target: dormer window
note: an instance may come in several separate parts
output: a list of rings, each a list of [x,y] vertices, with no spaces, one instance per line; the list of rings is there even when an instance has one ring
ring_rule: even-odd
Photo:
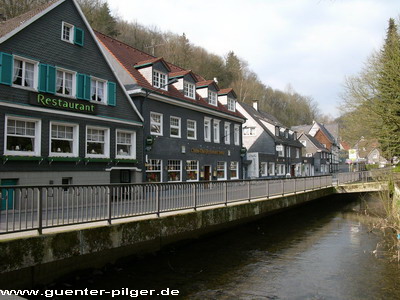
[[[167,75],[158,71],[153,70],[153,86],[159,88],[164,89],[162,90],[167,90]]]
[[[217,93],[212,91],[210,91],[209,90],[208,95],[209,104],[216,106],[217,106]]]
[[[184,95],[189,98],[194,99],[195,99],[195,85],[188,82],[184,81]]]
[[[236,101],[234,99],[228,98],[228,103],[227,101],[228,109],[229,110],[235,112],[236,110]]]

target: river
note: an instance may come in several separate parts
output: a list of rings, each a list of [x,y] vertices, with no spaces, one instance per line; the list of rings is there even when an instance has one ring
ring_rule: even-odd
[[[337,196],[308,204],[249,224],[239,226],[212,236],[167,248],[156,254],[127,259],[100,271],[81,273],[65,281],[56,284],[49,288],[96,289],[129,289],[179,290],[179,297],[162,297],[166,299],[400,299],[400,265],[379,248],[376,252],[377,246],[385,237],[370,229],[376,218],[372,216],[366,216],[363,212],[377,205],[376,198],[347,198]],[[155,297],[138,297],[143,299]]]

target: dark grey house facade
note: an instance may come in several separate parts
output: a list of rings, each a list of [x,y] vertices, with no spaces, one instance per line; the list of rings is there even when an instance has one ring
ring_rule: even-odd
[[[236,110],[236,96],[232,89],[220,90],[217,84],[212,80],[205,80],[192,72],[171,64],[160,58],[154,57],[97,32],[97,37],[105,49],[114,59],[114,68],[122,79],[127,90],[144,119],[144,173],[143,180],[147,182],[181,182],[242,179],[242,156],[241,125],[244,121],[244,117]]]
[[[119,80],[115,75],[100,46],[77,3],[73,0],[61,0],[52,2],[2,24],[0,32],[0,125],[0,153],[2,161],[0,168],[0,181],[5,184],[79,184],[135,182],[141,181],[142,174],[140,169],[142,154],[143,119]]]

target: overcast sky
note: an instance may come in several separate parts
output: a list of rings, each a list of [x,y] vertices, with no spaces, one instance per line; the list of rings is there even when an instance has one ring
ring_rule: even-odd
[[[290,84],[300,94],[313,97],[323,113],[338,116],[337,108],[345,76],[358,73],[370,54],[381,47],[390,17],[397,19],[400,13],[400,0],[212,0],[195,1],[185,0],[107,0],[112,13],[127,21],[136,21],[143,25],[155,26],[164,31],[169,31],[179,34],[185,33],[192,43],[216,54],[223,56],[232,50],[240,57],[248,62],[251,69],[256,72],[263,83],[273,88],[283,90]]]

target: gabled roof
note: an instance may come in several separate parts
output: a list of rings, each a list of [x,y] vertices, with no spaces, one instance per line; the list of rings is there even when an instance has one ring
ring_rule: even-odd
[[[197,79],[194,73],[190,70],[180,70],[182,71],[178,71],[169,73],[169,78],[181,78],[187,75],[190,75],[196,83]]]
[[[319,123],[315,121],[314,120],[315,125],[316,123],[317,125],[323,134],[328,138],[330,142],[334,144],[335,142],[336,144],[336,140],[334,136],[330,133],[324,125],[324,124]]]
[[[0,43],[7,39],[24,28],[49,11],[60,4],[66,0],[54,0],[48,2],[33,9],[25,13],[13,18],[6,21],[0,22]]]
[[[216,111],[243,119],[245,118],[238,111],[234,112],[228,110],[225,106],[218,102],[218,107],[210,104],[196,93],[196,99],[192,99],[187,97],[173,85],[169,85],[168,90],[163,90],[152,86],[139,71],[134,66],[140,62],[142,63],[147,61],[150,62],[157,60],[157,58],[139,50],[131,46],[99,32],[94,31],[101,44],[105,47],[106,51],[109,51],[117,61],[130,75],[136,82],[139,88],[152,91],[152,95],[157,94],[163,95],[172,98],[172,99],[205,107],[211,110]],[[179,72],[187,71],[190,72],[190,70],[186,70],[170,63],[166,62],[174,76]],[[202,77],[194,74],[194,78],[204,80]]]
[[[299,136],[299,140],[301,137],[301,136],[305,136],[310,142],[314,144],[314,145],[317,149],[325,152],[329,152],[329,150],[325,147],[324,147],[322,143],[321,143],[314,137],[304,132]]]
[[[299,125],[297,126],[292,126],[291,129],[298,132],[299,133],[309,133],[310,129],[311,129],[312,125]]]
[[[162,57],[158,57],[160,58],[154,58],[143,61],[138,62],[133,66],[137,69],[138,69],[142,68],[147,67],[154,64],[158,62],[161,62],[165,67],[168,71],[169,73],[171,70],[168,65]]]
[[[213,85],[214,85],[214,86],[217,90],[218,91],[220,90],[217,84],[214,80],[203,80],[205,81],[200,81],[196,83],[196,88],[210,87],[208,86]]]
[[[218,93],[219,96],[228,95],[228,94],[232,94],[235,99],[237,99],[237,96],[234,90],[232,89],[234,88],[227,88],[225,89],[221,89]]]
[[[279,122],[275,117],[268,113],[263,111],[257,110],[252,106],[243,102],[240,102],[239,105],[241,105],[246,112],[262,127],[264,131],[270,135],[275,141],[275,142],[287,145],[299,147],[305,147],[297,140],[292,140],[284,138],[280,136],[277,136],[268,129],[262,121],[264,121],[274,125],[286,128],[286,127]]]

